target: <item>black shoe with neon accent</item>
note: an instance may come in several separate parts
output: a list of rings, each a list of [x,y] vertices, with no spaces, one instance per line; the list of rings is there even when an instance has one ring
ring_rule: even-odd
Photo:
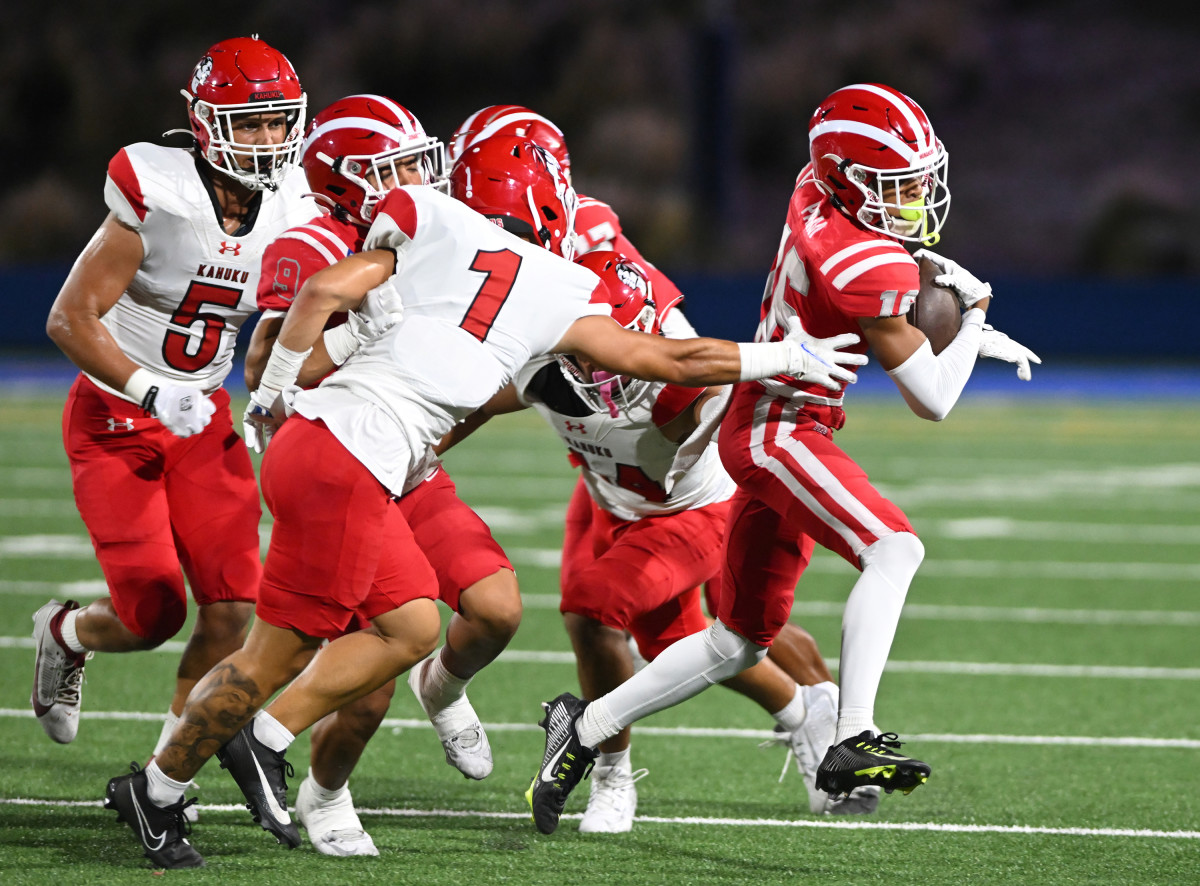
[[[130,773],[110,779],[107,786],[104,808],[118,811],[117,821],[128,823],[140,841],[145,855],[157,868],[180,869],[205,867],[205,860],[190,844],[186,838],[191,828],[185,817],[185,810],[196,802],[195,798],[162,808],[149,800],[146,773],[133,762]]]
[[[272,750],[257,739],[253,733],[254,720],[252,720],[215,753],[222,768],[229,771],[241,790],[254,820],[275,836],[279,843],[291,849],[298,847],[302,841],[298,827],[288,814],[286,778],[294,777],[294,770],[283,753]]]
[[[816,788],[839,796],[863,785],[878,785],[888,794],[898,789],[907,794],[926,781],[931,773],[931,767],[923,762],[895,752],[902,744],[895,733],[873,733],[868,730],[830,747],[817,771]]]
[[[551,834],[557,827],[567,798],[576,785],[589,775],[599,750],[582,745],[574,725],[588,703],[566,692],[549,702],[542,703],[546,715],[538,724],[546,730],[546,746],[542,765],[525,794],[531,809],[533,819],[540,833]]]

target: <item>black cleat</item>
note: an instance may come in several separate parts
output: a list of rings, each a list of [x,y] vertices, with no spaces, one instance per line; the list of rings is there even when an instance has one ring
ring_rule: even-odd
[[[815,787],[835,795],[843,795],[860,786],[877,785],[889,794],[898,789],[907,794],[926,782],[931,772],[931,767],[924,762],[898,754],[894,750],[902,745],[895,733],[873,733],[868,730],[830,747],[818,769]]]
[[[580,741],[574,724],[588,703],[566,692],[550,702],[544,703],[545,716],[538,724],[546,730],[546,747],[541,768],[534,777],[525,795],[531,809],[533,819],[539,831],[545,834],[553,833],[557,827],[567,798],[576,785],[587,777],[598,754],[598,750],[584,746]]]
[[[276,837],[279,843],[293,849],[300,845],[301,839],[298,827],[289,814],[287,807],[287,784],[285,778],[294,776],[293,766],[285,759],[284,753],[272,750],[254,737],[252,720],[215,753],[222,768],[230,772],[247,801],[247,806],[255,821]]]
[[[146,774],[133,762],[130,774],[114,777],[108,782],[104,808],[118,811],[117,820],[128,824],[137,835],[144,849],[144,854],[157,868],[180,869],[205,867],[205,860],[190,844],[185,836],[191,829],[184,816],[184,810],[196,802],[195,798],[165,807],[156,806],[148,797]]]

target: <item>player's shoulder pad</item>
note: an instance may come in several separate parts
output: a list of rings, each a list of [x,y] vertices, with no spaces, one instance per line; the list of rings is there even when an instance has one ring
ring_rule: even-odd
[[[117,152],[109,162],[104,192],[106,204],[122,223],[139,230],[153,209],[165,208],[177,210],[195,195],[196,188],[202,187],[195,169],[193,156],[190,151],[142,142],[128,145]]]

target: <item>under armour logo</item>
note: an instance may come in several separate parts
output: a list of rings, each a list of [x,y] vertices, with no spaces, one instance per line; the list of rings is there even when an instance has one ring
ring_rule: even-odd
[[[223,255],[230,251],[235,258],[240,254],[241,244],[238,243],[230,244],[226,241],[221,241],[219,252]]]
[[[568,432],[573,432],[586,433],[586,425],[582,422],[575,424],[568,420],[564,422]]]
[[[121,430],[131,431],[135,429],[133,419],[128,418],[120,420],[111,417],[107,419],[108,431],[113,432]]]

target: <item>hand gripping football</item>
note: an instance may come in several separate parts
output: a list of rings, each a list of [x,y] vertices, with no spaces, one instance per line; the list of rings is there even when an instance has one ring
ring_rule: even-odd
[[[962,311],[958,299],[952,289],[933,285],[933,278],[940,273],[936,265],[925,258],[918,258],[920,286],[917,298],[906,316],[909,323],[923,332],[929,341],[935,356],[952,342],[961,327]]]

